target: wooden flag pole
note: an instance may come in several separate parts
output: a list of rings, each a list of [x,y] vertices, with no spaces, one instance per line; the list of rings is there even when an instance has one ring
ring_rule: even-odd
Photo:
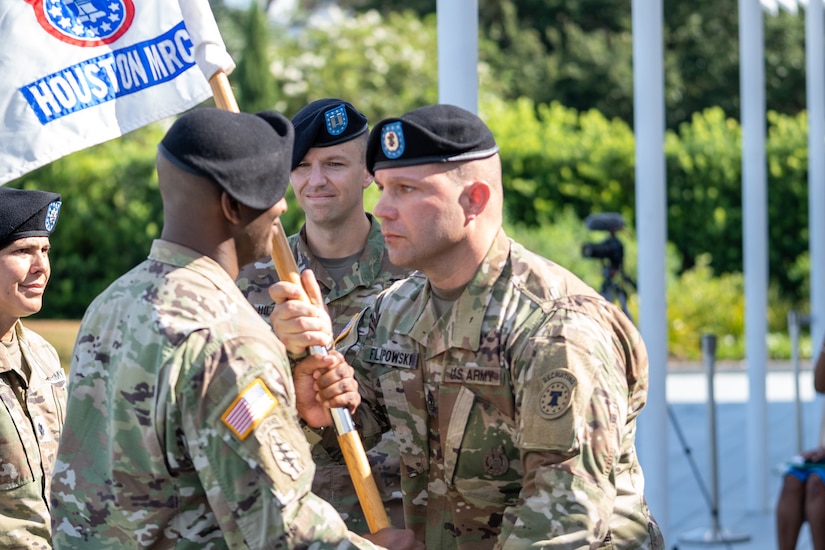
[[[363,510],[371,533],[375,533],[380,530],[391,526],[375,482],[365,450],[348,409],[344,408],[333,408],[331,412],[339,443],[361,506]],[[282,226],[277,218],[271,248],[271,253],[279,278],[301,286],[300,275]],[[240,112],[225,71],[218,71],[209,79],[216,106],[221,109]],[[310,352],[326,354],[326,348],[314,345]],[[303,299],[308,302],[308,297],[304,294]]]
[[[236,112],[240,111],[236,100],[231,88],[228,77],[224,71],[218,70],[209,80],[209,82],[213,93],[213,97],[217,108],[230,111]]]
[[[376,485],[366,453],[349,411],[345,408],[333,408],[331,411],[339,443],[361,506],[366,518],[371,534],[390,526],[388,517]],[[280,222],[276,227],[276,235],[273,239],[271,253],[280,279],[289,281],[301,287],[300,276],[295,261]],[[325,354],[327,349],[314,345],[310,352]]]

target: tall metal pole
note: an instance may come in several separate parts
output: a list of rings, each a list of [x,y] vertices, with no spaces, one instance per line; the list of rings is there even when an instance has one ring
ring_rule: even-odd
[[[702,528],[693,530],[681,536],[680,540],[687,543],[702,544],[739,543],[750,540],[750,536],[746,534],[735,534],[722,527],[719,516],[720,504],[719,499],[717,429],[715,395],[715,376],[716,334],[703,334],[701,338],[701,344],[707,379],[708,405],[707,409],[710,461],[710,498],[711,526],[706,529]]]
[[[708,426],[710,457],[710,490],[712,505],[712,529],[714,533],[720,532],[719,507],[717,431],[715,397],[715,370],[716,336],[712,334],[703,334],[701,344],[707,378],[708,406]]]
[[[640,301],[639,326],[648,351],[650,370],[648,400],[639,420],[637,445],[645,476],[645,494],[650,507],[660,526],[666,530],[668,523],[667,411],[666,392],[667,357],[667,322],[665,280],[666,216],[666,178],[664,153],[665,107],[664,97],[663,0],[632,0],[635,151],[636,157],[636,230],[638,242],[638,289]]]
[[[439,102],[456,105],[474,113],[478,113],[478,0],[437,0],[438,73]]]
[[[808,183],[809,243],[810,265],[809,281],[810,291],[810,324],[813,349],[816,354],[820,350],[825,329],[825,218],[822,214],[825,209],[825,26],[823,20],[823,2],[809,1],[805,9],[806,92],[806,98],[808,117]]]
[[[749,389],[747,436],[748,502],[749,509],[756,512],[769,511],[767,484],[768,467],[767,460],[767,430],[768,426],[766,388],[767,346],[767,300],[768,278],[767,245],[767,196],[765,144],[766,126],[763,27],[762,12],[759,0],[739,0],[740,34],[740,87],[742,128],[743,248],[745,288],[745,314],[746,362],[748,371]]]
[[[795,449],[797,454],[801,454],[804,449],[802,405],[801,400],[799,380],[800,370],[800,359],[799,346],[801,318],[795,310],[790,310],[787,316],[788,322],[788,330],[791,343],[791,359],[793,374],[793,385],[795,421]]]

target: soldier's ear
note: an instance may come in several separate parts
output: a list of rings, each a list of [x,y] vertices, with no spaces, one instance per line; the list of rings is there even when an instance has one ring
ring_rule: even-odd
[[[364,169],[364,173],[363,177],[362,186],[363,189],[367,189],[374,180],[374,178],[365,167]]]
[[[221,191],[220,201],[223,214],[230,223],[234,224],[238,224],[242,221],[241,211],[242,205],[237,200],[233,198],[225,191]]]
[[[491,194],[491,190],[489,185],[486,181],[480,180],[475,180],[465,186],[460,199],[460,203],[464,209],[467,219],[471,219],[476,217],[483,212],[490,200]]]

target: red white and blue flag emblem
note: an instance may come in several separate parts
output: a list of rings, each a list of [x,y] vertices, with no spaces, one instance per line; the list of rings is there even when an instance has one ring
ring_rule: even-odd
[[[78,46],[93,47],[112,43],[122,36],[129,28],[134,18],[135,8],[132,0],[25,0],[33,7],[37,20],[44,30],[61,41]]]
[[[244,389],[241,393],[225,411],[221,417],[222,421],[239,440],[244,440],[277,404],[277,400],[261,380],[257,379]]]
[[[220,67],[228,74],[235,65],[226,51],[206,0],[0,0],[0,32],[3,48],[0,58],[0,120],[0,185],[70,153],[116,138],[137,128],[192,108],[212,95],[203,63],[204,45],[212,52],[219,49]],[[193,39],[198,34],[205,35],[203,40]],[[185,23],[183,11],[188,13]]]

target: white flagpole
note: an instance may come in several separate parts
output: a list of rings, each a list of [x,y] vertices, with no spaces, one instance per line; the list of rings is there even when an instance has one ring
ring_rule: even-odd
[[[767,354],[767,300],[768,278],[767,243],[767,186],[765,142],[766,138],[763,19],[759,0],[739,0],[740,38],[740,81],[742,136],[743,250],[745,287],[745,317],[746,361],[749,384],[747,435],[748,502],[750,511],[761,512],[768,510],[767,477],[769,469],[767,463],[767,409],[766,386]]]
[[[667,314],[665,280],[665,254],[667,230],[666,209],[666,176],[664,151],[665,115],[664,90],[663,15],[662,1],[633,0],[632,7],[635,140],[636,170],[636,225],[638,245],[639,326],[649,355],[649,383],[647,404],[640,416],[638,425],[639,453],[645,476],[645,493],[652,513],[663,530],[668,527],[668,466],[667,462],[668,414],[666,397],[667,355]]]
[[[437,0],[438,72],[439,102],[459,106],[473,113],[478,113],[478,0]]]

